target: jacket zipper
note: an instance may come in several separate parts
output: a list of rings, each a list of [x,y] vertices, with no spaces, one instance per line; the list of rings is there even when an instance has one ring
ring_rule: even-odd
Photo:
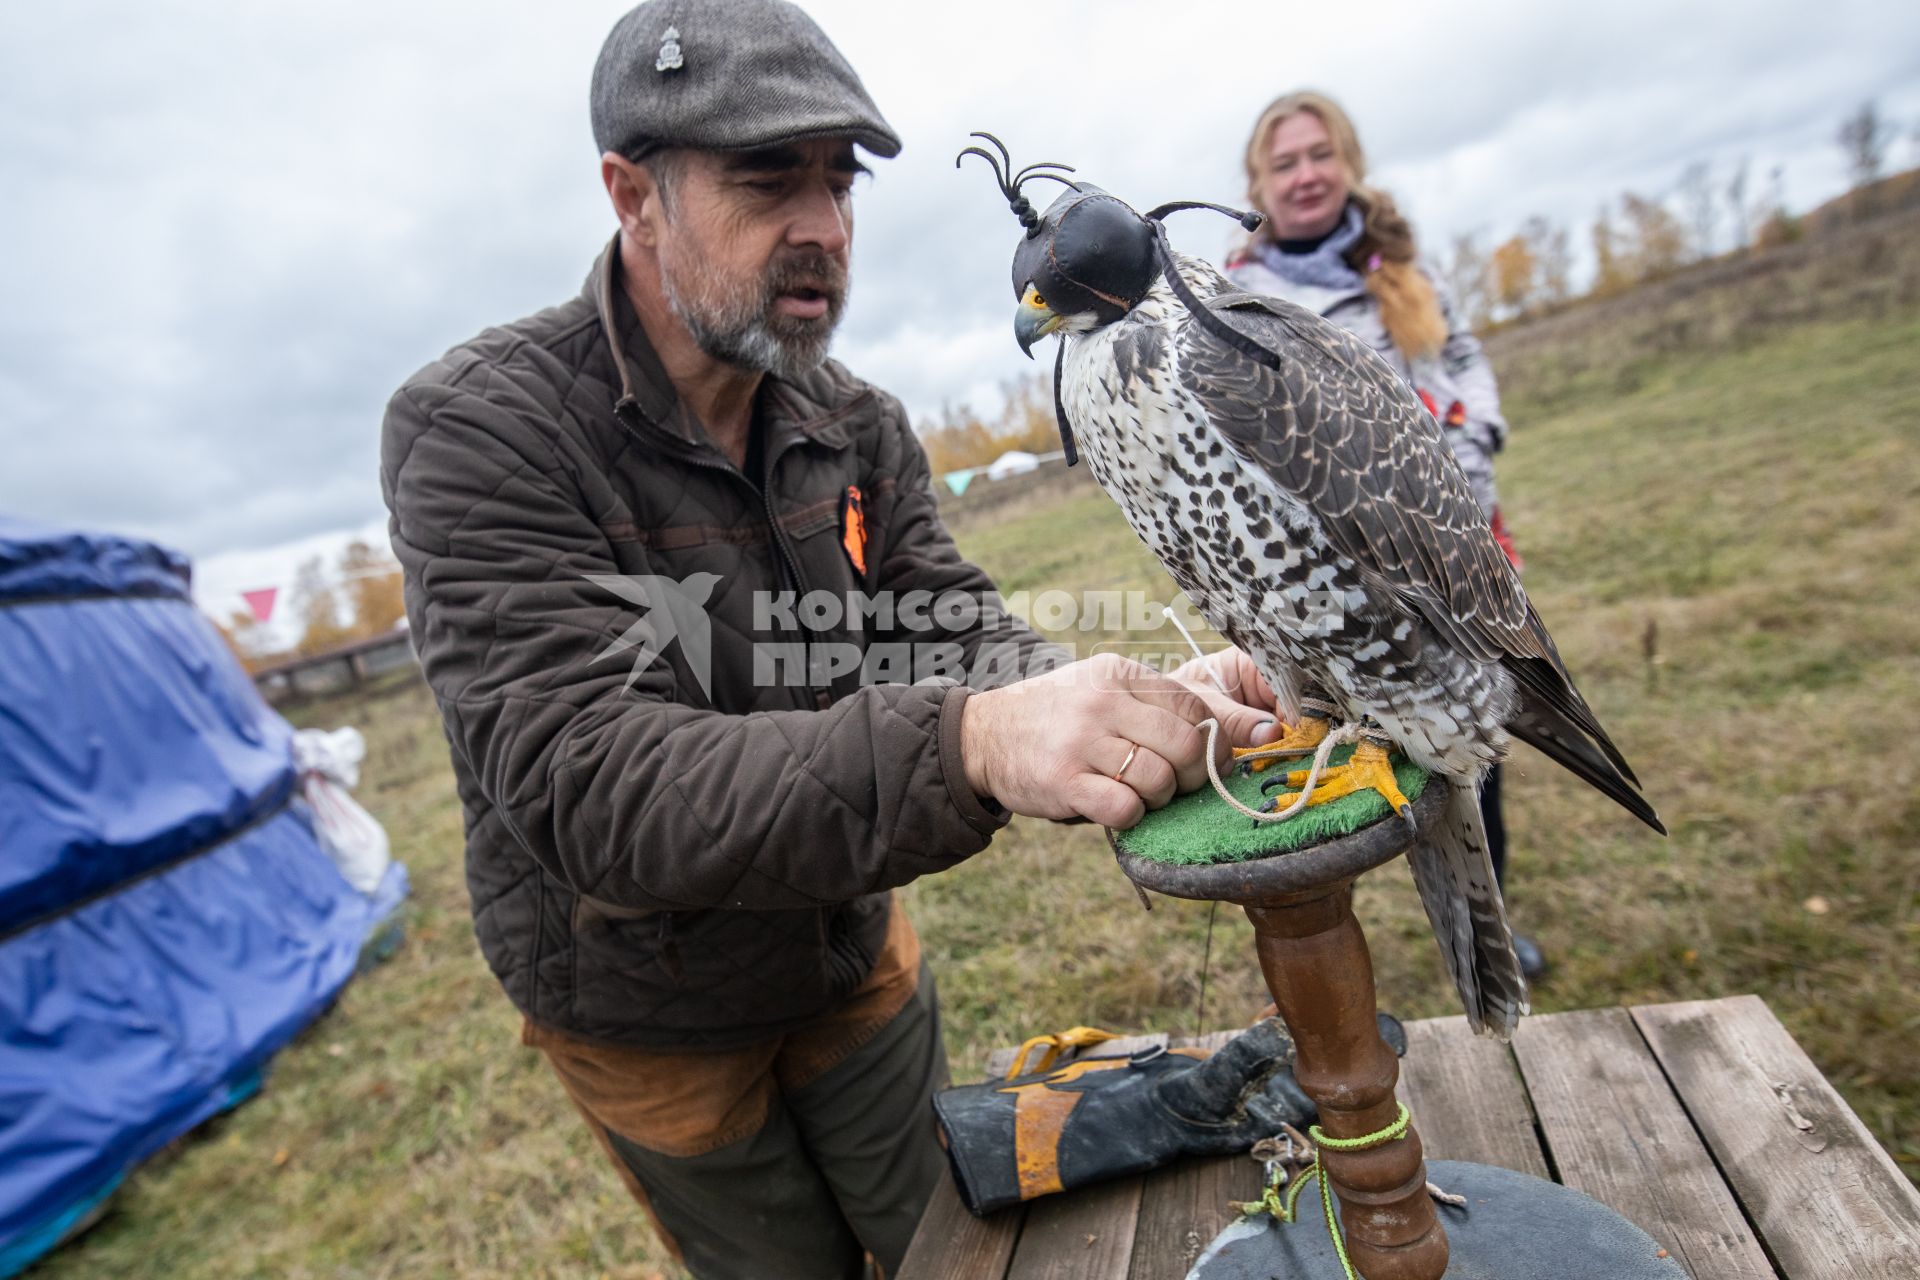
[[[724,472],[759,494],[780,564],[796,593],[796,601],[809,590],[796,556],[791,549],[776,515],[772,500],[772,482],[777,461],[786,450],[765,458],[766,487],[755,486],[728,458],[716,460],[703,456],[696,448],[683,452],[683,458],[691,464]],[[631,417],[627,411],[629,404],[616,405],[616,415],[632,430],[651,428],[635,407]],[[812,710],[825,706],[821,691],[811,680],[811,662],[807,666],[807,689]],[[676,436],[674,444],[684,444]]]
[[[796,595],[796,603],[807,594],[810,588],[803,574],[798,560],[776,515],[772,499],[773,483],[777,462],[784,453],[784,449],[779,453],[769,453],[764,460],[765,484],[760,490],[763,506],[776,550],[791,579]],[[831,689],[823,690],[813,683],[810,644],[806,675],[810,709],[823,709],[831,702]],[[731,469],[750,487],[754,487],[736,467]]]

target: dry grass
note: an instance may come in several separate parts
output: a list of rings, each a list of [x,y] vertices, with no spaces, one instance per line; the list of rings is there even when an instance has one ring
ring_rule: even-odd
[[[1536,597],[1583,687],[1647,782],[1674,835],[1661,842],[1554,767],[1521,758],[1510,784],[1515,916],[1556,962],[1535,1006],[1544,1010],[1758,991],[1906,1168],[1920,1171],[1920,856],[1920,786],[1912,744],[1920,737],[1920,432],[1920,317],[1912,307],[1871,321],[1800,324],[1696,357],[1636,349],[1610,367],[1569,361],[1561,378],[1521,379],[1503,480]],[[534,1056],[517,1045],[517,1020],[479,958],[467,923],[459,817],[431,700],[415,682],[299,714],[304,723],[358,723],[373,744],[364,799],[386,823],[416,882],[408,944],[280,1057],[265,1093],[135,1176],[102,1225],[35,1275],[642,1277],[664,1268],[635,1211]],[[1208,908],[1164,899],[1145,914],[1093,831],[1020,821],[978,859],[905,890],[939,978],[957,1071],[977,1073],[989,1049],[1033,1031],[1081,1023],[1185,1030],[1194,1023]],[[960,527],[961,541],[1007,588],[1167,588],[1103,496],[1084,493]],[[1410,1017],[1454,1008],[1405,872],[1393,868],[1364,881],[1359,896],[1387,1006]],[[1225,910],[1213,934],[1209,1023],[1245,1018],[1264,1001],[1243,919]]]

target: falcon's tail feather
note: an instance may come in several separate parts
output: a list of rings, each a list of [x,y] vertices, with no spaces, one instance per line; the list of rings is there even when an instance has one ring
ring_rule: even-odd
[[[1537,658],[1509,658],[1504,664],[1521,686],[1533,695],[1535,701],[1552,711],[1594,742],[1620,776],[1636,787],[1640,785],[1637,777],[1573,683],[1537,616],[1529,605],[1531,619],[1537,630],[1538,637],[1550,654],[1550,660]]]
[[[1475,781],[1447,778],[1452,793],[1442,818],[1408,853],[1409,864],[1446,967],[1459,992],[1469,1024],[1475,1032],[1504,1041],[1509,1039],[1521,1016],[1529,1011],[1527,990],[1488,849]]]
[[[1582,725],[1571,720],[1552,705],[1536,697],[1523,684],[1520,710],[1506,726],[1514,736],[1529,744],[1625,808],[1645,824],[1664,835],[1667,831],[1654,809],[1630,781],[1631,775],[1616,767],[1617,751],[1610,750],[1612,744],[1601,735],[1597,744]]]

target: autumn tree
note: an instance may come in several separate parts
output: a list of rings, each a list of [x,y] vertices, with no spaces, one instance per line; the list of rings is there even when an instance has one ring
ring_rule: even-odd
[[[1843,120],[1836,135],[1836,141],[1843,153],[1852,183],[1852,212],[1857,218],[1871,212],[1868,188],[1879,179],[1884,165],[1886,150],[1896,131],[1892,125],[1881,118],[1874,100],[1868,99],[1854,112]]]
[[[1712,257],[1714,249],[1714,234],[1720,217],[1710,162],[1702,160],[1691,163],[1683,170],[1677,189],[1687,217],[1692,240],[1693,257],[1700,259]]]
[[[1621,207],[1627,235],[1627,252],[1622,255],[1626,262],[1629,278],[1636,281],[1653,279],[1670,273],[1683,264],[1687,255],[1687,238],[1680,222],[1662,203],[1626,191],[1621,198]]]
[[[1488,258],[1480,246],[1478,233],[1469,232],[1454,235],[1449,252],[1441,267],[1443,282],[1452,296],[1459,315],[1470,329],[1483,329],[1490,320],[1491,301]]]
[[[1785,212],[1787,205],[1784,164],[1776,164],[1769,170],[1768,187],[1765,199],[1766,208],[1770,212]]]
[[[919,433],[934,475],[986,466],[1009,450],[1042,454],[1059,449],[1060,444],[1050,381],[1042,374],[1003,384],[1003,402],[999,415],[989,422],[967,406],[946,407]]]
[[[1804,233],[1804,227],[1800,220],[1789,213],[1783,208],[1776,208],[1762,220],[1755,234],[1755,247],[1762,250],[1773,249],[1799,240]]]
[[[297,571],[292,591],[292,612],[302,626],[301,636],[294,646],[294,654],[303,657],[321,653],[339,646],[352,638],[351,627],[342,617],[343,609],[339,591],[329,579],[319,556],[314,556],[303,562]]]
[[[1495,248],[1491,256],[1491,287],[1494,304],[1510,315],[1524,314],[1535,290],[1536,260],[1524,237],[1517,234]]]
[[[1610,207],[1604,201],[1596,215],[1592,230],[1592,241],[1596,262],[1596,271],[1591,293],[1595,296],[1607,296],[1625,289],[1632,283],[1626,263],[1622,259],[1622,249],[1620,233],[1614,224]]]
[[[1755,234],[1755,247],[1764,250],[1774,248],[1799,239],[1803,232],[1802,223],[1787,211],[1784,181],[1784,167],[1776,164],[1770,171],[1767,195],[1764,199],[1764,212],[1758,222]]]
[[[350,629],[355,638],[368,638],[392,630],[405,615],[401,569],[391,556],[377,550],[364,541],[356,539],[345,548],[339,560],[340,577],[347,604],[352,614]]]
[[[936,475],[983,465],[995,456],[991,429],[967,406],[945,406],[933,419],[932,424],[921,432],[921,440],[927,454],[931,471]]]
[[[1042,454],[1061,448],[1050,379],[1044,375],[1036,374],[1002,384],[1004,412],[993,433],[997,454],[1015,450]]]
[[[1746,192],[1749,170],[1749,158],[1743,155],[1728,180],[1724,191],[1725,205],[1728,211],[1733,235],[1733,249],[1743,251],[1749,247],[1751,235],[1751,219],[1746,204]]]
[[[1868,99],[1843,120],[1835,139],[1842,151],[1855,189],[1869,185],[1880,177],[1885,159],[1885,152],[1894,132],[1893,126],[1881,119],[1875,100]]]
[[[1571,296],[1570,282],[1572,259],[1566,229],[1556,226],[1543,216],[1535,215],[1523,224],[1520,234],[1533,261],[1533,283],[1527,301],[1528,310],[1549,310],[1565,303]]]

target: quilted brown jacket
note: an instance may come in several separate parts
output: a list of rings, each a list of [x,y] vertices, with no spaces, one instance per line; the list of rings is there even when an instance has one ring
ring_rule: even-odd
[[[480,948],[514,1003],[535,1022],[594,1039],[661,1047],[730,1046],[769,1036],[832,1008],[866,978],[885,936],[891,888],[970,857],[1004,821],[966,786],[957,748],[965,685],[874,683],[835,659],[811,668],[776,657],[911,645],[949,673],[956,654],[995,681],[1059,656],[1023,625],[993,621],[991,583],[959,556],[938,517],[925,457],[898,402],[831,363],[799,380],[766,379],[756,406],[767,478],[764,493],[730,463],[678,401],[625,297],[610,246],[577,299],[469,340],[417,373],[392,397],[384,424],[382,478],[413,636],[443,719],[465,817],[468,885]],[[688,650],[706,641],[696,621],[659,636],[651,614],[590,577],[656,574],[698,588],[710,573],[711,680],[703,684]],[[875,617],[779,609],[780,592],[961,592],[990,606],[980,620],[950,611],[948,629],[928,631],[939,611]],[[637,649],[601,656],[635,622],[663,651],[636,670]],[[866,533],[864,558],[847,546],[849,487],[858,487]]]

